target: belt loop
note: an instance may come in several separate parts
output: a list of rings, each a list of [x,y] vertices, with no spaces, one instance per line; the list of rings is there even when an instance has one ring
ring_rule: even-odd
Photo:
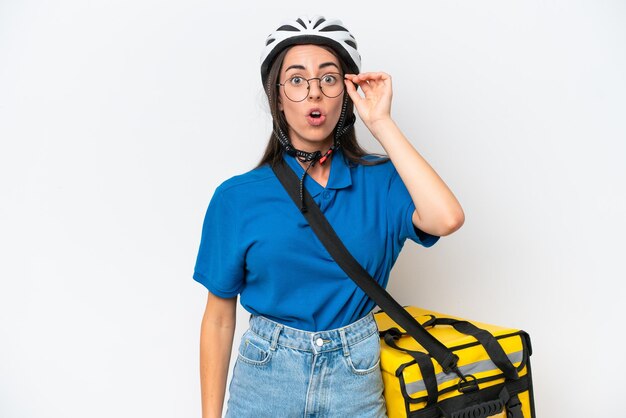
[[[270,350],[275,351],[277,346],[280,333],[284,327],[280,324],[276,324],[275,328],[273,332],[271,341]]]
[[[348,346],[347,339],[345,333],[345,329],[340,329],[339,331],[342,343],[343,351],[344,356],[349,356],[350,352]]]

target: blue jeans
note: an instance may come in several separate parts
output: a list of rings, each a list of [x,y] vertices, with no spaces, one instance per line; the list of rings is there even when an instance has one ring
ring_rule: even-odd
[[[242,338],[229,389],[230,394],[226,418],[377,418],[386,417],[386,413],[380,365],[380,346],[378,329],[371,313],[357,322],[339,329],[317,332],[308,332],[288,327],[259,316],[253,316],[250,320],[250,326]]]

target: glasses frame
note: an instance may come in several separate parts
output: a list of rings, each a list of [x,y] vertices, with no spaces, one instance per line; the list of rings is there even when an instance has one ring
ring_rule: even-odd
[[[336,72],[328,72],[319,77],[315,77],[307,79],[301,76],[295,75],[289,78],[283,83],[277,83],[276,85],[285,88],[285,84],[294,78],[301,78],[307,82],[307,93],[302,100],[294,100],[289,97],[285,90],[285,95],[290,101],[295,102],[300,102],[304,101],[308,97],[310,90],[311,85],[310,82],[312,80],[318,80],[318,84],[319,88],[323,95],[329,98],[335,98],[339,96],[344,93],[345,89],[345,84],[342,83],[343,79],[343,74]],[[325,93],[321,83],[321,79],[328,75],[337,75],[338,81],[342,86],[341,92],[334,96],[330,96]]]

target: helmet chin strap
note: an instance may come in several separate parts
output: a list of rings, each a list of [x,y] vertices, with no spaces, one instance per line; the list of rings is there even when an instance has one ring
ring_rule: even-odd
[[[300,199],[301,205],[300,209],[303,213],[307,211],[304,199],[304,179],[310,168],[314,166],[318,161],[322,165],[331,157],[332,153],[341,146],[341,139],[355,123],[356,118],[353,114],[346,122],[347,103],[348,105],[349,95],[344,95],[343,103],[339,120],[334,131],[334,144],[323,154],[319,150],[312,152],[307,152],[294,148],[286,134],[277,126],[276,134],[284,152],[296,158],[301,162],[305,163],[309,163],[300,180]]]

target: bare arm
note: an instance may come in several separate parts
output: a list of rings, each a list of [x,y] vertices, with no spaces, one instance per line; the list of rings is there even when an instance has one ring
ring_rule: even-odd
[[[201,325],[200,346],[200,366],[202,413],[202,418],[218,418],[222,417],[222,411],[225,395],[228,372],[236,321],[236,297],[227,299],[217,297],[209,292],[206,307]]]
[[[435,171],[412,145],[397,126],[393,120],[380,121],[376,126],[377,138],[390,158],[411,196],[416,208],[412,218],[413,224],[422,230],[433,235],[442,236],[448,235],[459,229],[464,221],[464,213],[458,201],[451,191]]]
[[[392,94],[391,77],[384,73],[362,73],[357,76],[346,74],[346,88],[355,105],[363,122],[385,150],[410,194],[416,208],[412,218],[413,224],[425,232],[439,236],[449,235],[461,227],[464,222],[464,213],[455,196],[435,171],[417,151],[400,130],[390,116]],[[356,91],[354,84],[362,88],[365,97],[360,96]]]

